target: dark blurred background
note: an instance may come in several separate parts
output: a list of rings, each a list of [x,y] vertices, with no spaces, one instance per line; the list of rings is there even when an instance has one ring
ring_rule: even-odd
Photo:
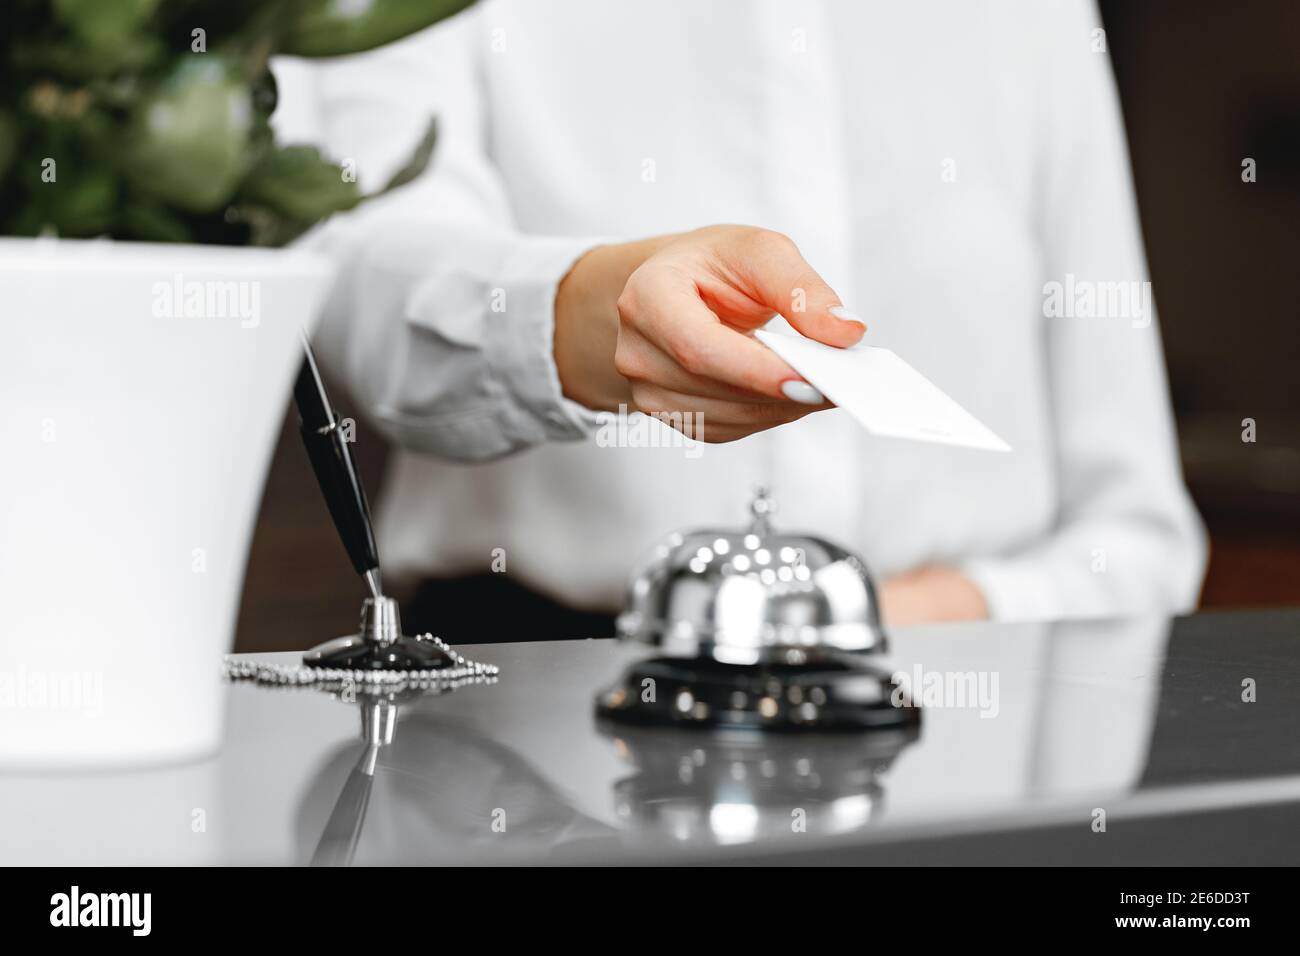
[[[1101,9],[1123,104],[1188,483],[1211,533],[1211,558],[1201,602],[1206,608],[1300,604],[1300,299],[1300,2],[1289,0],[1102,0]],[[299,649],[354,629],[363,592],[335,535],[296,432],[296,418],[288,410],[272,465],[251,552],[237,633],[237,651]],[[378,493],[388,451],[381,438],[360,421],[354,450],[370,494]],[[1242,182],[1242,161],[1255,159],[1257,182]],[[1241,441],[1245,417],[1256,422],[1256,443]],[[336,402],[350,415],[350,404],[338,383],[331,383]]]

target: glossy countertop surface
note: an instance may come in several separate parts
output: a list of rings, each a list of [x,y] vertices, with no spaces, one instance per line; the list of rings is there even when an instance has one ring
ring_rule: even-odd
[[[952,625],[899,630],[885,663],[922,687],[920,733],[776,734],[622,727],[596,721],[592,699],[644,650],[607,641],[461,646],[466,656],[500,666],[500,680],[400,705],[391,744],[368,750],[361,736],[361,706],[317,691],[230,684],[223,749],[209,759],[172,767],[73,773],[0,773],[0,859],[7,863],[76,864],[155,863],[354,864],[406,863],[812,861],[1051,861],[1054,849],[1100,862],[1213,862],[1219,840],[1257,840],[1265,855],[1300,857],[1300,610],[1104,622]],[[1016,834],[1032,854],[1018,856]]]

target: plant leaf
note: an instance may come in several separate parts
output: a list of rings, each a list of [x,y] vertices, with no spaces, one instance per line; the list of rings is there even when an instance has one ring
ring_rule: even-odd
[[[214,53],[183,57],[166,80],[139,103],[126,138],[123,172],[140,192],[190,212],[206,212],[221,208],[235,192],[249,162],[248,149],[254,120],[250,89]]]
[[[430,122],[423,137],[410,158],[388,181],[378,192],[370,194],[367,198],[378,196],[407,184],[417,178],[427,167],[432,157],[437,138],[437,122],[435,117]]]
[[[353,208],[364,198],[355,183],[346,179],[341,168],[323,158],[315,147],[305,146],[271,148],[250,172],[240,190],[239,202],[247,202],[273,210],[291,219],[314,223],[333,213]]]
[[[163,205],[146,201],[128,199],[122,204],[114,234],[136,241],[185,243],[192,241],[193,235],[189,225]]]
[[[53,8],[59,20],[88,46],[97,50],[109,50],[127,43],[140,32],[158,4],[158,0],[53,0]]]
[[[308,57],[337,56],[369,50],[417,32],[470,6],[473,0],[374,0],[344,3],[337,0],[306,0],[297,16],[293,19],[280,44],[280,52]]]

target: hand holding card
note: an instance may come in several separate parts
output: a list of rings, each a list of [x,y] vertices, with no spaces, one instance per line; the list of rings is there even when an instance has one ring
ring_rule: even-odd
[[[1011,451],[1008,444],[890,349],[859,346],[849,349],[834,348],[804,337],[760,329],[754,334],[834,403],[855,417],[871,434],[997,451]]]

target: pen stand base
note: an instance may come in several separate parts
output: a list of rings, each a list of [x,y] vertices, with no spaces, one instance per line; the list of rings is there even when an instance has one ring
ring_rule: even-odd
[[[360,671],[425,671],[456,667],[459,662],[447,646],[437,639],[425,636],[414,637],[403,635],[386,644],[381,644],[364,635],[358,634],[339,638],[326,642],[306,652],[303,657],[303,664],[308,667]]]
[[[350,671],[424,672],[456,667],[463,660],[442,641],[429,635],[413,636],[402,635],[398,603],[390,597],[376,595],[365,600],[362,609],[359,632],[321,644],[304,654],[303,664],[308,667]]]
[[[228,679],[277,686],[310,686],[333,693],[345,691],[350,702],[359,695],[377,694],[394,703],[405,695],[420,696],[426,693],[448,691],[469,683],[495,683],[499,671],[496,665],[470,661],[431,633],[414,637],[402,636],[384,646],[359,634],[328,641],[306,652],[301,662],[285,663],[260,659],[258,655],[227,655],[223,668]]]

